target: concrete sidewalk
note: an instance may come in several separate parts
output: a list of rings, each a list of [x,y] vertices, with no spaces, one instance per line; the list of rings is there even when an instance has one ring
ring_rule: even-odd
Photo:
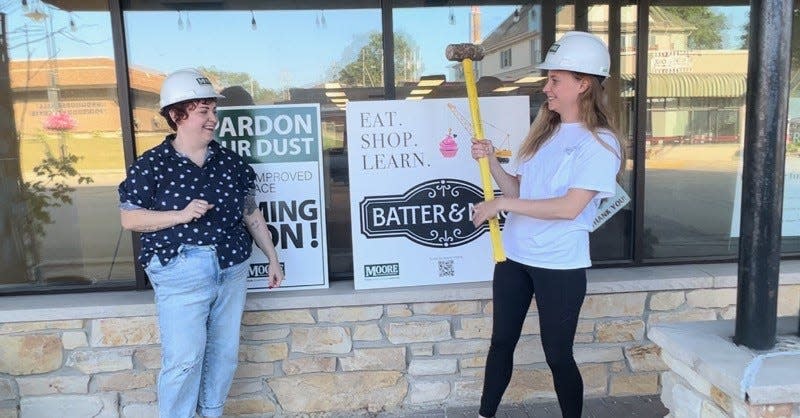
[[[587,399],[584,404],[583,418],[662,418],[669,412],[660,401],[658,394],[649,396],[613,397]],[[470,407],[447,407],[431,410],[405,411],[377,413],[371,414],[366,412],[362,415],[351,413],[346,414],[318,415],[322,417],[338,418],[351,417],[392,418],[410,417],[417,418],[476,418],[478,406]],[[496,414],[496,418],[525,418],[529,417],[544,418],[562,418],[557,402],[538,402],[512,405],[502,405]]]

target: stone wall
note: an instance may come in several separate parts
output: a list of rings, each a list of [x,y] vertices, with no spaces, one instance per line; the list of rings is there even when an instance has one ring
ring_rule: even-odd
[[[269,310],[248,310],[243,317],[240,363],[225,414],[236,416],[251,414],[282,416],[325,411],[370,411],[429,408],[439,405],[477,405],[481,391],[483,369],[491,331],[492,303],[484,290],[482,298],[408,303],[366,303],[362,305]],[[101,417],[157,417],[155,388],[160,356],[156,317],[151,312],[145,315],[0,323],[0,418]],[[660,393],[660,374],[668,369],[660,357],[660,349],[645,337],[646,328],[658,323],[727,319],[735,315],[735,288],[589,294],[584,304],[576,338],[575,353],[581,368],[588,398]],[[534,305],[528,316],[515,357],[516,368],[504,402],[555,398],[539,339],[539,329]],[[797,315],[800,284],[781,285],[779,314]]]
[[[648,335],[661,349],[661,358],[670,369],[662,374],[662,386],[661,401],[670,410],[668,418],[800,418],[800,377],[797,372],[800,368],[800,338],[796,335],[798,328],[798,317],[780,317],[776,324],[777,342],[771,350],[754,350],[734,344],[731,337],[735,332],[735,320],[723,321],[663,324],[650,328]]]

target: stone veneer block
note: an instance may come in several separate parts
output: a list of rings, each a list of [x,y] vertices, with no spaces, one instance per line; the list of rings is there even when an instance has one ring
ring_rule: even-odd
[[[21,377],[17,379],[20,395],[21,397],[30,396],[44,395],[65,394],[84,394],[88,393],[88,389],[90,376],[74,374],[73,375],[41,376]]]
[[[464,315],[478,313],[480,310],[480,302],[476,301],[463,301],[459,302],[449,302],[427,303],[417,303],[412,305],[413,312],[417,315]]]
[[[793,286],[780,286],[778,290],[778,316],[792,316],[797,315],[797,301],[800,300],[800,285],[795,285]]]
[[[37,397],[23,397],[20,402],[21,417],[84,418],[88,417],[97,418],[119,418],[117,393],[99,393],[91,395],[56,395]]]
[[[680,375],[681,369],[695,372],[735,401],[747,401],[749,406],[800,403],[800,354],[788,352],[780,353],[773,357],[764,357],[760,368],[752,369],[756,372],[750,384],[742,393],[745,371],[758,354],[743,346],[736,346],[731,340],[734,330],[734,321],[713,321],[696,323],[666,324],[652,327],[648,334],[649,338],[661,347],[666,359],[672,358],[686,367],[671,368]],[[786,335],[796,333],[798,328],[797,318],[778,318],[778,335]]]
[[[85,332],[81,331],[66,331],[62,333],[62,345],[65,350],[71,350],[76,348],[85,347],[89,346],[88,339]]]
[[[513,364],[518,365],[542,363],[545,362],[545,357],[540,338],[527,338],[523,337],[519,341],[514,353]]]
[[[50,330],[79,329],[83,327],[83,320],[67,320],[65,321],[30,322],[12,323],[4,323],[0,324],[0,334],[8,334],[28,332],[43,330]]]
[[[298,309],[296,310],[264,311],[255,311],[245,312],[242,319],[242,325],[252,325],[275,324],[279,325],[296,324],[314,324],[315,321],[308,309]]]
[[[387,305],[386,308],[386,313],[388,317],[409,317],[413,315],[413,314],[407,305]]]
[[[253,378],[260,377],[266,377],[274,375],[274,363],[241,363],[240,361],[234,376],[235,379]]]
[[[736,288],[732,289],[700,289],[687,292],[686,297],[688,305],[695,308],[720,308],[736,304]]]
[[[415,376],[432,375],[442,375],[453,374],[457,372],[457,359],[413,359],[408,368],[408,374]]]
[[[154,403],[150,404],[146,403],[137,403],[133,404],[128,404],[122,407],[122,418],[150,418],[158,416],[158,406]]]
[[[625,294],[610,294],[588,295],[585,300],[580,313],[580,318],[623,317],[641,317],[644,311],[647,293],[629,293]]]
[[[711,309],[687,309],[689,310],[667,312],[651,313],[648,318],[648,323],[651,325],[666,323],[685,322],[710,321],[716,320],[717,316],[715,310]]]
[[[293,328],[291,334],[291,351],[309,354],[341,354],[350,352],[352,345],[352,341],[349,329],[341,327],[304,327],[302,328]]]
[[[92,391],[122,391],[147,388],[155,386],[156,378],[156,373],[152,369],[147,371],[137,372],[131,371],[94,375],[92,383]]]
[[[285,339],[290,333],[290,328],[280,328],[276,329],[261,330],[255,331],[247,330],[243,331],[241,339],[246,341],[247,340],[264,341]]]
[[[161,350],[159,345],[154,347],[148,347],[138,348],[134,351],[133,358],[137,366],[149,369],[161,369]]]
[[[109,347],[158,344],[160,341],[158,329],[155,317],[133,317],[129,318],[116,318],[91,320],[91,347]]]
[[[416,381],[411,384],[411,391],[409,395],[409,403],[413,405],[423,404],[431,402],[441,401],[447,398],[451,392],[450,383],[445,381]]]
[[[552,375],[548,369],[525,370],[519,369],[514,369],[509,385],[503,397],[503,401],[517,403],[536,398],[555,398],[555,392],[553,386]]]
[[[237,397],[241,395],[258,393],[262,391],[264,382],[260,380],[256,381],[236,382],[235,381],[232,385],[228,395],[230,399]]]
[[[247,398],[228,399],[224,407],[224,414],[235,416],[249,414],[270,414],[275,412],[276,408],[274,404],[268,400],[261,397],[251,397]]]
[[[474,340],[470,341],[450,341],[438,343],[436,345],[437,352],[441,355],[465,354],[488,353],[490,341],[486,340]]]
[[[287,359],[282,362],[282,368],[285,374],[288,375],[323,372],[332,373],[336,371],[336,357],[322,357],[316,356],[314,357],[304,357],[292,359]]]
[[[388,339],[394,344],[442,341],[451,339],[450,324],[447,320],[442,321],[426,322],[397,322],[389,323],[386,327],[386,334]]]
[[[621,347],[598,347],[591,345],[586,345],[584,346],[576,346],[574,350],[574,355],[576,362],[580,364],[585,363],[601,363],[618,361],[624,359]]]
[[[587,396],[603,396],[607,394],[608,378],[609,374],[606,364],[584,364],[579,366],[580,371],[584,385],[584,394]]]
[[[61,340],[58,335],[48,334],[39,334],[35,335],[16,335],[0,336],[0,373],[5,373],[13,375],[26,375],[43,373],[55,370],[61,367],[63,357]]]
[[[433,344],[422,343],[420,344],[413,344],[410,346],[411,354],[414,356],[433,356]]]
[[[356,325],[353,334],[353,341],[378,341],[384,338],[380,328],[377,324],[366,324],[364,325]]]
[[[389,370],[404,371],[406,367],[405,347],[390,347],[386,348],[374,348],[354,349],[352,357],[343,357],[339,358],[342,370],[346,372],[350,371],[373,370]]]
[[[408,383],[401,372],[389,371],[368,371],[336,374],[310,374],[269,379],[268,384],[285,412],[300,413],[308,413],[332,411],[349,411],[363,409],[377,411],[398,406],[406,396],[408,389]]]
[[[631,370],[636,372],[655,371],[663,371],[668,369],[660,357],[661,350],[657,345],[651,344],[647,344],[643,345],[629,346],[624,349],[625,355],[630,365]]]
[[[618,375],[612,377],[609,390],[609,394],[613,396],[638,395],[647,395],[659,393],[659,382],[658,375],[654,373],[652,374]]]
[[[638,320],[597,322],[597,341],[603,343],[609,343],[633,341],[638,341],[642,339],[644,335],[645,324],[642,320]]]
[[[683,291],[670,291],[666,292],[659,292],[652,295],[650,299],[649,306],[651,310],[660,311],[672,310],[681,306],[686,300],[685,295]]]
[[[317,313],[317,318],[318,322],[331,322],[335,323],[348,322],[354,322],[376,320],[381,318],[383,314],[383,306],[356,307],[339,307],[323,309],[319,309]]]
[[[17,398],[17,390],[14,388],[13,381],[8,379],[0,378],[0,401],[15,399]],[[20,378],[17,379],[18,383],[21,378]]]
[[[265,363],[282,360],[288,357],[289,349],[287,343],[267,343],[265,344],[256,345],[246,344],[241,344],[239,351],[239,360],[242,361],[257,363]]]
[[[120,405],[137,404],[142,404],[153,403],[157,401],[156,386],[145,389],[139,389],[120,392]]]
[[[123,350],[93,351],[73,351],[68,358],[65,365],[77,369],[86,374],[92,374],[104,372],[109,372],[132,369],[132,349],[125,349]]]

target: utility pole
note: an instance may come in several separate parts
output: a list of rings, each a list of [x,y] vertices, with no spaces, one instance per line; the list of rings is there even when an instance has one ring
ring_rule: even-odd
[[[8,53],[7,22],[6,13],[0,13],[0,200],[6,203],[0,206],[0,235],[7,238],[0,240],[0,265],[2,265],[2,276],[14,283],[23,283],[27,278],[26,260],[24,246],[24,239],[21,224],[21,214],[28,210],[20,200],[22,178],[20,166],[19,143],[19,135],[16,129],[10,77],[10,61]]]

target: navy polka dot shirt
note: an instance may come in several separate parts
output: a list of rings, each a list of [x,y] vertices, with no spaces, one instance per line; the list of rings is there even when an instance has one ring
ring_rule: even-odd
[[[119,185],[120,207],[124,210],[143,208],[158,211],[181,210],[193,199],[202,199],[216,205],[202,217],[187,224],[181,224],[154,232],[141,233],[142,250],[138,261],[146,267],[153,256],[157,256],[163,266],[176,256],[178,248],[183,244],[200,245],[215,245],[220,267],[225,268],[245,261],[250,255],[252,248],[252,239],[242,221],[245,197],[255,188],[255,172],[240,156],[212,141],[209,145],[205,162],[202,168],[175,150],[172,144],[175,134],[167,136],[164,142],[144,153],[129,169],[126,179]]]

